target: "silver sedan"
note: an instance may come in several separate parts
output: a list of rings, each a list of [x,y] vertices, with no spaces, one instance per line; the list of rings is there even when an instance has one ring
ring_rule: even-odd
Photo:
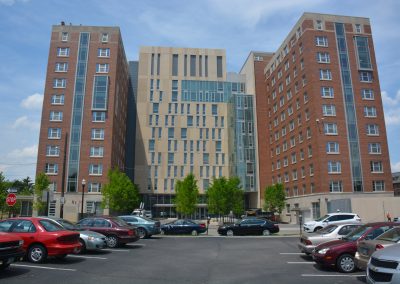
[[[322,243],[330,241],[339,239],[350,233],[354,230],[363,224],[339,224],[337,225],[330,225],[316,232],[312,233],[303,234],[300,239],[300,243],[298,245],[300,251],[306,253],[304,254],[310,255],[313,251],[315,247]]]

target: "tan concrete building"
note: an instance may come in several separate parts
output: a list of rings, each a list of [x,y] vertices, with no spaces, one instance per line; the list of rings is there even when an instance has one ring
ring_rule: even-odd
[[[125,159],[125,138],[129,81],[128,65],[123,45],[120,31],[118,27],[96,27],[67,25],[63,24],[53,26],[52,30],[43,106],[38,154],[37,173],[46,172],[51,182],[51,190],[55,191],[55,199],[50,205],[49,213],[56,216],[60,216],[61,192],[65,191],[64,206],[65,218],[76,220],[81,211],[82,203],[82,180],[86,181],[83,212],[100,214],[104,213],[100,206],[102,185],[107,181],[107,173],[110,168],[119,168],[124,171]]]
[[[270,168],[272,173],[267,184],[284,183],[288,203],[283,219],[287,221],[295,222],[300,214],[307,220],[338,209],[356,212],[365,220],[376,220],[378,216],[383,217],[381,200],[392,204],[393,198],[390,164],[381,96],[370,23],[367,18],[305,13],[296,24],[265,67],[265,83],[258,81],[265,85],[264,98],[268,104],[266,109],[260,103],[261,95],[257,93],[257,115],[259,136],[265,129],[261,122],[266,121],[269,134],[264,144],[259,140],[258,148],[260,171],[267,174]],[[370,207],[359,206],[365,201]]]

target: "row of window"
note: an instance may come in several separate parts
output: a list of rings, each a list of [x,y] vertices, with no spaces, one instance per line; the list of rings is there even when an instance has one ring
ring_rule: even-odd
[[[58,47],[57,50],[57,56],[60,57],[69,57],[70,53],[70,48],[68,47]],[[109,58],[110,56],[110,48],[98,48],[97,55],[98,57],[103,58]]]
[[[107,43],[109,40],[109,34],[107,33],[101,33],[100,39],[102,43]],[[65,42],[69,41],[69,33],[67,32],[62,32],[61,35],[61,41]]]
[[[221,140],[222,138],[222,129],[211,128],[211,139],[214,140]],[[163,128],[161,127],[152,127],[151,130],[151,138],[154,139],[156,138],[156,133],[158,136],[159,141],[162,137],[162,132]],[[209,128],[199,128],[199,139],[206,139],[208,140],[210,136],[209,133],[210,133]],[[188,133],[187,135],[188,129],[186,128],[181,128],[180,131],[180,138],[184,140],[188,138]],[[175,128],[167,128],[168,130],[168,138],[170,142],[171,140],[169,139],[174,139],[175,137]]]
[[[162,153],[158,152],[159,153],[154,152],[150,152],[150,164],[154,165],[156,164],[161,165],[162,161]],[[214,161],[216,165],[222,164],[220,165],[225,165],[225,153],[215,153],[215,159]],[[188,153],[184,153],[183,156],[183,164],[188,164],[188,158],[189,156],[190,161],[190,165],[194,163],[194,155],[195,154],[191,153],[188,155]],[[157,161],[156,159],[157,156]],[[171,159],[172,161],[172,156]]]
[[[168,140],[168,152],[177,152],[179,148],[179,150],[182,150],[178,146],[179,142],[178,140]],[[202,150],[203,152],[207,151],[207,142],[209,141],[201,141],[197,140],[196,147],[196,152],[200,152],[201,148]],[[188,149],[188,144],[186,139],[185,141],[183,141],[183,152],[194,152],[194,141],[190,139],[190,146]],[[155,152],[155,140],[150,138],[148,146],[148,151],[151,152]],[[215,151],[218,152],[222,152],[222,142],[220,141],[215,141]],[[201,143],[203,146],[201,147]]]
[[[91,131],[91,139],[94,140],[104,140],[104,129],[102,128],[93,128]],[[61,132],[62,132],[61,128],[48,128],[48,139],[61,139]]]
[[[189,115],[184,117],[186,120],[186,126],[189,127],[194,127],[194,126],[198,127],[203,126],[201,127],[206,127],[207,121],[207,117],[205,116],[195,116]],[[150,114],[148,124],[149,122],[149,126],[159,126],[160,122],[160,116],[157,114]],[[171,126],[175,126],[176,116],[174,115],[165,115],[164,123],[166,127]],[[224,128],[225,126],[225,117],[214,116],[214,126],[215,128],[219,127]],[[194,120],[195,117],[195,122]]]
[[[186,104],[182,103],[180,105],[180,114],[186,114],[190,115],[191,113],[191,105],[190,103]],[[178,114],[178,108],[179,104],[177,103],[168,103],[168,114],[172,114],[173,113]],[[159,108],[160,104],[156,102],[152,102],[152,113],[154,114],[158,114],[159,112]],[[212,104],[211,107],[211,115],[213,116],[217,116],[218,114],[218,105],[216,104]],[[202,113],[203,115],[207,115],[206,110],[206,104],[202,104]],[[196,115],[200,115],[200,104],[196,104]],[[153,101],[151,96],[149,101]]]
[[[89,164],[89,175],[102,175],[103,173],[103,168],[102,164]],[[54,175],[58,174],[59,168],[57,163],[46,163],[45,166],[45,173],[50,175]]]
[[[59,157],[60,155],[60,146],[54,145],[47,145],[46,148],[46,156],[51,157]],[[103,157],[104,155],[104,147],[102,146],[91,146],[90,149],[90,157]]]

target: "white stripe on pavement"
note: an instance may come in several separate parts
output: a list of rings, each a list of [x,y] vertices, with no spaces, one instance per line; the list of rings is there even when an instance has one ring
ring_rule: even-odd
[[[25,267],[32,268],[43,269],[52,270],[69,271],[78,271],[75,269],[70,269],[62,268],[50,267],[40,266],[32,265],[16,264],[12,264],[12,266],[19,267]]]
[[[311,261],[303,262],[299,262],[301,261],[297,262],[287,262],[287,264],[317,264],[314,262],[309,262]]]
[[[75,255],[68,255],[68,257],[80,258],[91,259],[96,259],[107,260],[107,258],[103,257],[91,256]]]
[[[280,255],[303,255],[303,253],[280,253]]]
[[[131,250],[125,249],[104,249],[102,250],[108,251],[123,252],[128,252]]]
[[[361,277],[366,275],[364,274],[347,275],[343,274],[303,274],[300,276],[305,277]]]
[[[135,246],[144,247],[147,245],[145,244],[131,244],[127,246]]]

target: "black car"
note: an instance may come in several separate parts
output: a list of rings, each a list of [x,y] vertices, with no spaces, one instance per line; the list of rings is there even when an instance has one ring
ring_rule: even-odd
[[[195,236],[199,234],[200,233],[205,233],[207,229],[205,224],[203,223],[197,223],[191,220],[187,219],[178,219],[176,221],[162,225],[161,228],[161,234],[190,234]]]
[[[224,224],[218,228],[218,233],[221,235],[233,236],[234,235],[264,235],[266,236],[275,233],[279,232],[279,226],[276,224],[266,219],[256,218],[249,218],[247,219],[243,219],[233,224]]]

